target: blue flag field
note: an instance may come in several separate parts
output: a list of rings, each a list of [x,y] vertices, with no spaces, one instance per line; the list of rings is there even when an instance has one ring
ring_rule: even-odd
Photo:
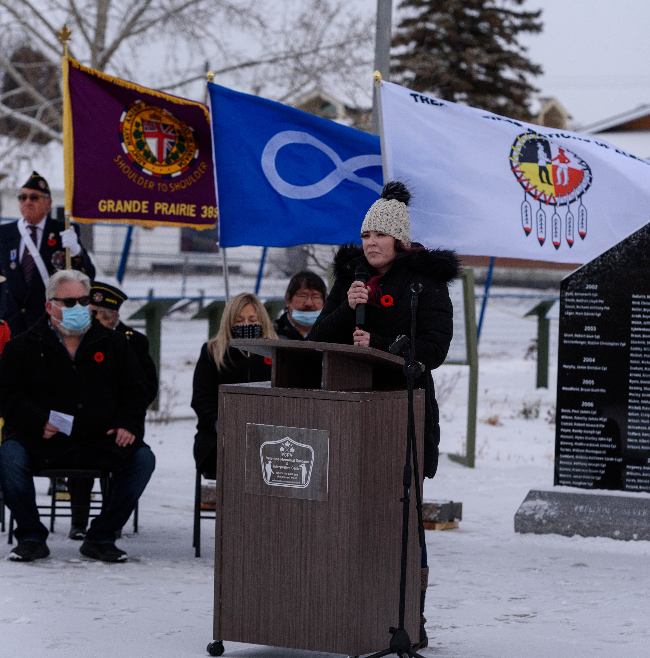
[[[278,103],[208,83],[212,122],[214,157],[219,211],[220,245],[225,248],[243,245],[281,247],[312,243],[321,244],[339,244],[359,240],[359,230],[366,212],[381,193],[382,175],[379,137],[307,113]]]

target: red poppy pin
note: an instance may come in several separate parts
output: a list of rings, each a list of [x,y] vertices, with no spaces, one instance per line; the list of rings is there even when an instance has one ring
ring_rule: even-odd
[[[96,352],[94,356],[94,360],[98,363],[99,363],[103,362],[104,358],[105,358],[103,353],[101,352]]]
[[[264,363],[268,365],[271,365],[272,363],[272,358],[268,357],[264,357]]]
[[[393,305],[394,301],[391,295],[385,295],[381,297],[380,302],[384,307],[389,307]]]
[[[47,245],[51,247],[54,247],[56,244],[56,239],[54,238],[49,238],[47,241]]]

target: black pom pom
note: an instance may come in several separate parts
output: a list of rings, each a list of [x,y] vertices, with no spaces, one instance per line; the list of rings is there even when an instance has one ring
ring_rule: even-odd
[[[411,198],[411,194],[403,183],[398,181],[388,181],[383,188],[381,198],[398,200],[408,206],[409,202]]]

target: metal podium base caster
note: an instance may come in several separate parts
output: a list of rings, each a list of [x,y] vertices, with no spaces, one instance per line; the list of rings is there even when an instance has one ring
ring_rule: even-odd
[[[210,656],[221,656],[224,652],[224,647],[222,641],[216,641],[210,642],[207,646],[207,650]]]

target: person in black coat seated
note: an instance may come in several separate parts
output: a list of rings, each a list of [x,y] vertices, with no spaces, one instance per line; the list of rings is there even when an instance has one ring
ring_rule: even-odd
[[[44,279],[65,268],[65,249],[70,248],[72,268],[84,272],[92,279],[95,275],[95,269],[88,255],[78,241],[78,226],[65,230],[65,223],[49,216],[52,203],[49,187],[46,180],[34,171],[22,188],[18,197],[20,204],[21,219],[0,226],[0,274],[7,279],[0,287],[0,318],[7,322],[14,337],[28,329],[42,316],[45,302],[45,283]],[[32,255],[23,234],[33,242],[37,252],[36,256]]]
[[[298,340],[307,340],[309,332],[320,314],[326,295],[326,287],[321,277],[311,271],[305,270],[293,275],[290,281],[285,294],[285,311],[274,323],[274,327],[279,339]]]
[[[4,438],[0,447],[0,482],[7,504],[16,520],[18,545],[8,557],[16,561],[30,561],[50,555],[46,540],[48,531],[39,519],[32,474],[42,468],[110,469],[114,475],[111,493],[99,516],[93,520],[80,551],[85,556],[109,562],[122,562],[127,554],[115,545],[116,535],[130,516],[155,467],[154,455],[143,440],[147,398],[142,371],[125,337],[91,320],[88,309],[90,282],[86,275],[73,269],[56,273],[50,280],[46,292],[46,314],[30,329],[7,343],[0,359],[0,415],[5,419]]]
[[[147,407],[153,402],[158,393],[158,377],[155,364],[149,352],[149,342],[146,336],[140,332],[125,324],[121,321],[119,311],[123,302],[129,297],[120,289],[107,283],[93,281],[90,292],[90,313],[104,326],[125,335],[144,373],[147,392]]]
[[[411,283],[422,283],[416,318],[415,358],[425,366],[425,372],[414,380],[416,387],[425,389],[424,476],[432,479],[437,469],[440,432],[438,411],[431,371],[444,363],[453,334],[453,311],[447,285],[459,275],[459,261],[452,251],[430,250],[411,242],[409,210],[410,193],[402,183],[390,182],[385,185],[380,199],[371,206],[361,226],[362,246],[346,245],[339,250],[334,261],[335,282],[318,319],[309,334],[309,340],[371,347],[386,351],[399,335],[410,335],[411,311]],[[377,389],[401,388],[407,386],[403,374],[376,367],[373,372],[373,387]],[[423,614],[428,572],[425,546],[422,556],[422,583],[421,610]],[[363,327],[356,327],[356,306],[361,303],[366,304],[366,321]],[[355,280],[355,270],[360,265],[364,266],[371,277],[366,284]],[[428,645],[422,614],[419,642],[415,646],[420,649]]]
[[[232,298],[225,307],[217,335],[203,345],[194,371],[192,406],[198,417],[197,430],[194,446],[194,454],[197,470],[209,479],[216,479],[217,447],[218,395],[220,384],[227,384],[266,381],[271,380],[271,359],[229,347],[230,338],[277,338],[266,309],[254,294],[242,293]]]
[[[158,393],[158,377],[156,368],[152,358],[149,353],[149,342],[145,335],[126,325],[120,319],[119,311],[123,302],[128,298],[126,294],[118,288],[107,283],[94,281],[90,291],[91,304],[89,305],[91,316],[95,318],[105,327],[125,335],[140,365],[144,374],[147,393],[147,407],[151,405]],[[74,540],[83,540],[86,534],[86,529],[89,519],[91,495],[94,484],[94,478],[68,478],[68,488],[71,498],[71,527],[68,537]]]

